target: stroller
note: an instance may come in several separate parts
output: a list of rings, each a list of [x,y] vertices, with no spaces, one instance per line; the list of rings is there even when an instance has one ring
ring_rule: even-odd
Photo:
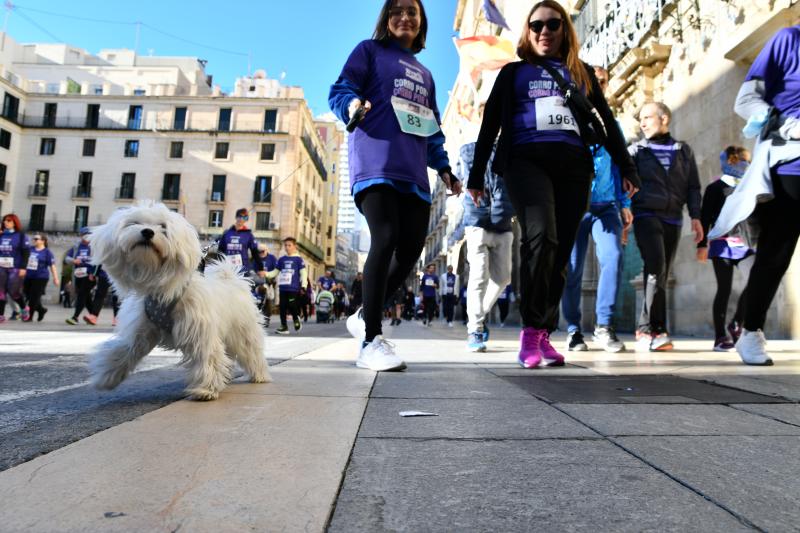
[[[319,292],[316,301],[316,309],[317,323],[331,323],[334,321],[333,312],[333,308],[335,301],[335,296],[329,291],[323,290]]]

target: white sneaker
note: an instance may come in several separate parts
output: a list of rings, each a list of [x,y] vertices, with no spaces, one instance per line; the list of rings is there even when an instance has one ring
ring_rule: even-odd
[[[377,336],[371,343],[361,348],[355,365],[360,368],[366,368],[375,371],[398,371],[406,369],[406,365],[394,352],[394,345],[383,338],[383,336]]]
[[[355,338],[361,340],[365,339],[365,324],[362,313],[362,307],[359,307],[356,312],[349,316],[346,321],[346,326],[349,333]]]
[[[748,365],[754,365],[769,366],[773,365],[773,361],[766,352],[766,340],[762,330],[750,331],[744,329],[741,336],[735,345],[736,350],[739,354],[743,362]]]
[[[453,323],[451,322],[447,322],[447,326],[451,328],[453,327]]]

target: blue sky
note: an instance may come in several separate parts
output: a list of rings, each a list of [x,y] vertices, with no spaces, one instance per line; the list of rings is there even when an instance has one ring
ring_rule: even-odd
[[[314,114],[328,112],[327,99],[328,88],[336,79],[349,53],[358,42],[371,36],[382,0],[341,0],[334,2],[318,0],[139,0],[130,3],[119,0],[20,0],[8,20],[8,34],[19,42],[65,42],[95,53],[104,48],[134,48],[136,41],[136,21],[142,22],[138,50],[140,54],[195,56],[208,60],[207,71],[224,90],[230,90],[236,77],[247,74],[249,54],[252,70],[263,69],[274,79],[286,72],[285,84],[302,86]],[[427,0],[425,5],[429,20],[428,47],[418,57],[433,73],[437,88],[437,103],[443,112],[460,64],[452,39],[456,0]],[[50,13],[64,14],[74,18],[59,16]]]

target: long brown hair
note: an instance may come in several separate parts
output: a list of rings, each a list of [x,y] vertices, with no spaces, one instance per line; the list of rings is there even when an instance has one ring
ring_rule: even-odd
[[[388,28],[388,24],[390,16],[390,11],[397,0],[385,0],[373,33],[373,39],[377,40],[384,44],[389,42],[393,38]],[[412,44],[411,50],[415,55],[425,48],[428,23],[425,10],[421,0],[414,0],[418,6],[420,14],[420,25],[419,32]]]
[[[2,221],[10,220],[13,223],[15,232],[22,232],[22,225],[20,220],[18,216],[14,213],[10,213],[3,216]],[[0,230],[1,233],[5,227],[3,226]]]
[[[589,95],[592,88],[589,74],[579,57],[579,45],[577,33],[566,10],[555,0],[543,0],[534,4],[525,20],[525,26],[517,45],[517,55],[524,60],[533,63],[539,62],[542,58],[536,54],[530,38],[530,31],[528,25],[531,17],[536,10],[543,7],[553,9],[560,14],[562,21],[563,37],[559,53],[560,57],[568,69],[573,82],[585,89]]]

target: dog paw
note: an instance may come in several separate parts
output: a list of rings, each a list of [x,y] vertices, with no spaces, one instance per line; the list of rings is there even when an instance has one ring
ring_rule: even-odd
[[[196,401],[211,401],[215,400],[219,398],[219,391],[204,390],[200,390],[195,389],[188,391],[190,395],[189,399]]]
[[[102,390],[111,390],[117,387],[125,378],[127,374],[124,370],[116,369],[110,369],[91,375],[91,384],[97,389]]]
[[[267,374],[262,374],[260,375],[255,375],[250,377],[249,381],[252,383],[267,383],[272,381],[271,375]]]

